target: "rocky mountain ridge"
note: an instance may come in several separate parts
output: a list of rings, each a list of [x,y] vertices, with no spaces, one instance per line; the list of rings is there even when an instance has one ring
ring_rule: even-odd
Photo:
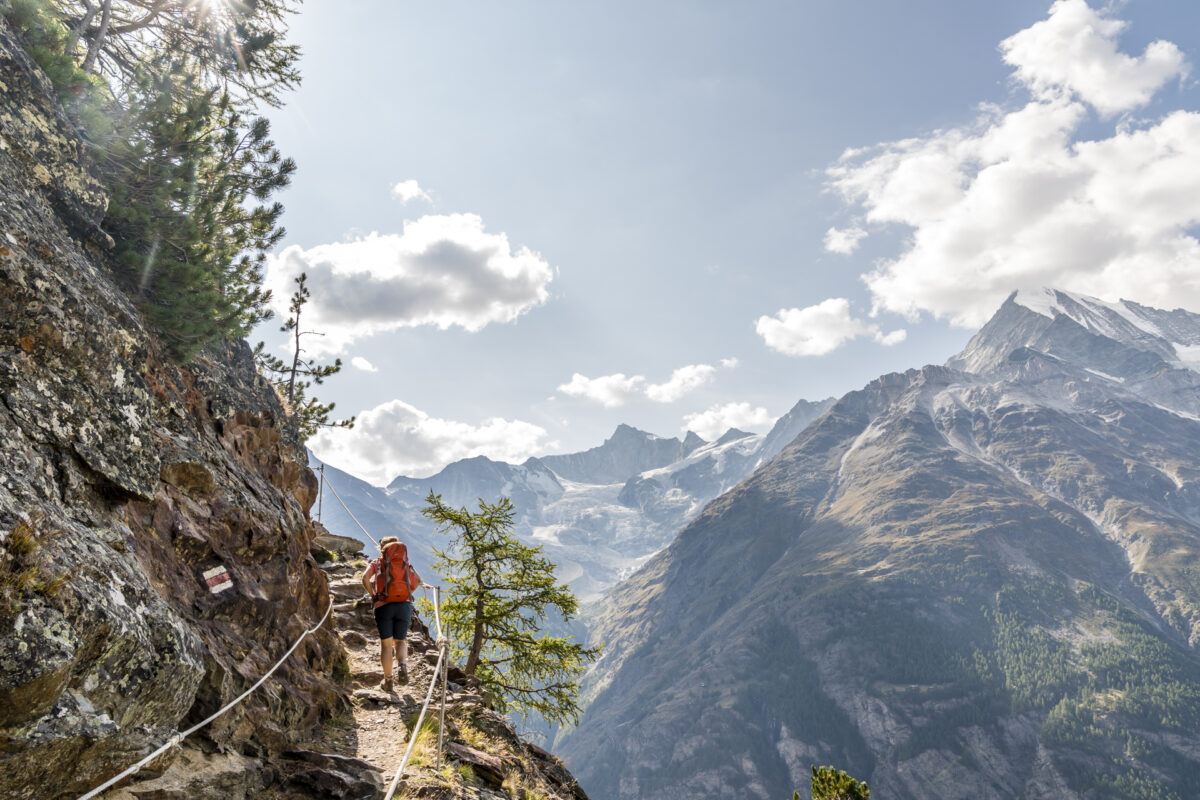
[[[555,745],[594,796],[604,798],[778,797],[803,784],[810,763],[837,763],[889,798],[1187,798],[1200,793],[1200,583],[1195,572],[1200,543],[1200,422],[1195,412],[1200,376],[1189,367],[1186,349],[1200,332],[1200,314],[1154,310],[1052,292],[1009,299],[966,348],[946,365],[887,375],[847,395],[748,480],[710,504],[670,545],[617,590],[592,635],[607,647],[589,678],[587,711],[580,725]]]
[[[479,499],[511,498],[517,510],[516,532],[524,541],[543,546],[575,593],[584,600],[594,600],[664,546],[708,501],[737,484],[769,459],[832,403],[832,399],[817,402],[799,401],[765,436],[731,430],[714,442],[706,442],[692,431],[683,439],[659,437],[623,424],[601,445],[581,453],[531,458],[519,465],[497,462],[482,456],[456,461],[429,478],[398,477],[385,488],[374,487],[326,464],[325,479],[358,520],[376,539],[390,531],[401,531],[419,570],[430,570],[438,537],[420,512],[430,491],[441,494],[448,503],[473,508]],[[358,526],[332,496],[323,502],[323,523],[340,535],[365,538]]]

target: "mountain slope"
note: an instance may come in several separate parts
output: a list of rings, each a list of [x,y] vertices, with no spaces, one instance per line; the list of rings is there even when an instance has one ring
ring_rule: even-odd
[[[590,681],[588,709],[580,725],[557,747],[592,795],[599,798],[779,797],[805,782],[810,763],[837,763],[889,798],[1193,797],[1200,791],[1200,574],[1200,423],[1193,414],[1200,376],[1181,364],[1180,349],[1200,328],[1200,317],[1182,312],[1132,311],[1069,295],[1049,295],[1057,304],[1031,308],[1011,298],[951,365],[887,375],[846,396],[750,479],[715,501],[667,548],[618,589],[593,633],[608,646]],[[1124,311],[1144,322],[1133,331],[1112,322]]]

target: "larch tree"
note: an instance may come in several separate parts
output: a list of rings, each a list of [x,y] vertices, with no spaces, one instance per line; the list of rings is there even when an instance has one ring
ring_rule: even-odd
[[[598,656],[601,648],[588,648],[568,637],[550,635],[543,629],[559,619],[568,623],[578,611],[578,601],[567,585],[555,580],[555,564],[543,556],[541,548],[522,544],[513,533],[514,505],[506,497],[493,504],[480,499],[477,513],[449,506],[431,491],[422,513],[452,538],[449,549],[434,548],[437,570],[445,576],[450,588],[442,602],[442,618],[452,633],[452,653],[463,665],[463,671],[493,695],[499,710],[538,715],[550,722],[575,722],[579,716],[579,682],[588,664]]]

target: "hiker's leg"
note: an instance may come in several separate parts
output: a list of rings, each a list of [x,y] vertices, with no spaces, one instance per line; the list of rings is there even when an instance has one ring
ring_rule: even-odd
[[[381,664],[385,679],[390,678],[393,664],[393,648],[395,645],[395,639],[391,638],[381,639]]]
[[[400,665],[406,665],[408,645],[407,644],[407,635],[412,616],[413,606],[411,602],[401,603],[398,609],[398,618],[395,624],[395,633],[397,645],[397,649]]]

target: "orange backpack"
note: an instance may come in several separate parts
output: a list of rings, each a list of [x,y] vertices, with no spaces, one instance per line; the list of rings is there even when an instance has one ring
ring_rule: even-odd
[[[421,579],[408,560],[406,544],[401,543],[392,543],[386,546],[378,562],[378,567],[374,577],[375,587],[375,600],[387,603],[411,601],[414,590],[421,585]]]

